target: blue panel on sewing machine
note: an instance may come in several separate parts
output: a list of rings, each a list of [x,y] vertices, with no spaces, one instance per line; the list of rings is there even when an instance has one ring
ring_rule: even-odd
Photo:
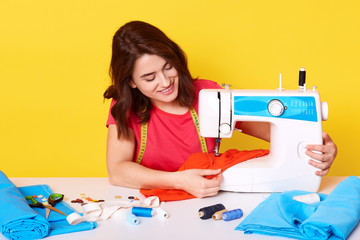
[[[300,120],[317,122],[317,115],[315,99],[314,97],[302,96],[303,97],[285,96],[234,96],[234,115],[244,115],[264,117],[272,117],[288,119]],[[279,112],[279,116],[275,116],[269,112],[269,103],[275,100],[277,103],[277,108],[284,108]]]

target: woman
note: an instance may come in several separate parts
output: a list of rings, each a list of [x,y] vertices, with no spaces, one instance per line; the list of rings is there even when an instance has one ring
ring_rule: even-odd
[[[119,29],[113,37],[112,56],[109,72],[113,83],[104,94],[104,98],[113,99],[107,124],[108,128],[107,149],[107,166],[110,184],[138,188],[148,188],[181,189],[197,197],[215,196],[219,191],[222,178],[219,170],[194,169],[175,172],[180,166],[192,153],[201,152],[204,144],[200,143],[196,125],[193,119],[198,107],[198,92],[204,88],[220,88],[218,84],[213,81],[193,79],[188,69],[185,55],[178,45],[171,40],[159,29],[149,24],[137,20],[126,24]],[[332,163],[336,157],[337,149],[335,144],[328,135],[323,133],[324,145],[308,145],[306,154],[311,158],[320,161],[309,160],[309,164],[321,169],[315,173],[322,176],[327,174]],[[245,133],[269,141],[269,125],[265,123],[242,122],[236,125]],[[208,152],[213,152],[216,140],[209,138],[205,140]],[[208,175],[218,175],[210,180],[203,177]],[[318,151],[324,154],[319,154],[312,151]],[[141,138],[143,133],[143,142]]]

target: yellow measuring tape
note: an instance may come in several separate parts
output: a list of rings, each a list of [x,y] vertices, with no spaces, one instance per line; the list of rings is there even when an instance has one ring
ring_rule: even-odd
[[[141,124],[141,140],[140,149],[137,158],[136,163],[138,163],[140,164],[144,155],[146,146],[147,136],[147,131],[148,123],[146,122]]]
[[[203,153],[207,153],[208,152],[206,143],[205,138],[200,135],[199,125],[198,116],[195,110],[193,109],[195,108],[191,108],[190,111],[191,115],[197,131],[201,146],[202,151]]]
[[[147,132],[148,124],[147,122],[141,124],[141,140],[139,153],[135,162],[140,164],[143,158],[145,152],[147,139]],[[201,148],[203,153],[207,153],[208,152],[205,138],[200,135],[199,125],[198,116],[194,108],[191,108],[190,111],[192,118],[198,134],[201,146]]]

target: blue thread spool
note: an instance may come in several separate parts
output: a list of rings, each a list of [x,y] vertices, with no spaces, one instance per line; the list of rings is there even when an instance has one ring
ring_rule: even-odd
[[[129,212],[128,214],[127,212],[126,218],[127,222],[129,222],[131,224],[136,225],[140,223],[139,219],[133,214]]]
[[[222,219],[225,221],[230,221],[232,220],[241,218],[243,215],[243,211],[240,209],[237,209],[229,211],[223,213],[222,215]]]
[[[132,214],[136,215],[134,216],[147,217],[152,217],[153,215],[153,209],[151,208],[137,207],[133,207],[132,210]]]
[[[198,213],[200,218],[203,219],[207,219],[212,218],[212,215],[217,212],[226,208],[221,204],[216,204],[214,205],[213,205],[199,209]]]

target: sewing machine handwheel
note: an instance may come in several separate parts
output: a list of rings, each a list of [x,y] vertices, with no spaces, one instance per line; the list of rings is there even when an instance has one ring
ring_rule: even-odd
[[[326,102],[321,102],[321,112],[322,120],[325,121],[328,119],[328,103]]]
[[[275,116],[279,116],[283,114],[284,110],[284,106],[280,100],[274,99],[270,101],[268,105],[268,110],[271,115]]]

